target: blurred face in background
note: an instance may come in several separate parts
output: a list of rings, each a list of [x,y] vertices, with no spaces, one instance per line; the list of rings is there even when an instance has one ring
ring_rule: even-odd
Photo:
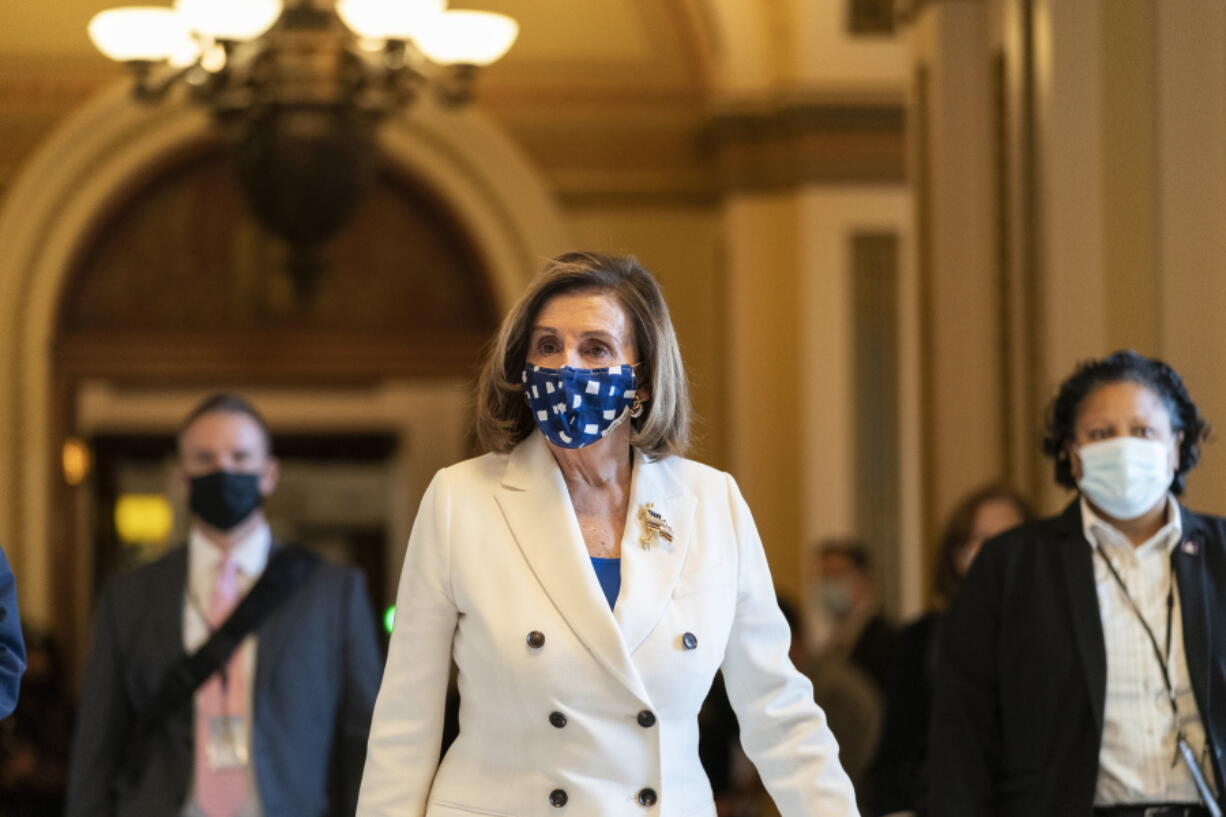
[[[212,411],[200,416],[184,429],[179,440],[180,466],[184,476],[189,479],[219,471],[259,475],[262,493],[267,497],[276,486],[277,466],[269,451],[269,443],[263,430],[256,420],[243,413],[228,411]]]
[[[976,510],[970,535],[955,557],[955,566],[959,576],[964,577],[978,554],[984,542],[1022,523],[1025,519],[1021,511],[1014,502],[1003,498],[993,498],[980,503]]]
[[[822,610],[836,620],[843,619],[854,609],[870,601],[872,596],[872,581],[846,554],[835,551],[821,553],[818,560],[817,593],[817,601]]]

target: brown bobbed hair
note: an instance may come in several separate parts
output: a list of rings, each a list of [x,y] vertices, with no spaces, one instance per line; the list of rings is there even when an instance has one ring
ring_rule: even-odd
[[[533,325],[545,303],[555,296],[595,290],[616,297],[628,313],[641,364],[636,371],[637,382],[650,390],[650,399],[644,402],[641,416],[631,419],[631,444],[653,459],[683,453],[688,445],[691,408],[687,380],[671,318],[660,288],[653,275],[632,256],[607,256],[589,252],[570,252],[550,260],[511,309],[488,348],[476,386],[475,429],[478,440],[486,450],[504,453],[529,436],[536,426],[524,397],[522,379]]]
[[[1033,519],[1033,512],[1028,501],[1017,492],[1006,486],[993,484],[983,487],[964,497],[950,514],[939,542],[935,578],[935,588],[938,598],[945,601],[951,600],[963,578],[957,571],[957,557],[962,548],[967,544],[974,531],[975,518],[982,505],[994,501],[1002,501],[1012,504],[1024,522]]]

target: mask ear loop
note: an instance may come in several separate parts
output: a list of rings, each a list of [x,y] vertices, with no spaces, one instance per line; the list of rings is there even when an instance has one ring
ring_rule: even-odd
[[[636,419],[643,415],[645,408],[645,401],[640,398],[636,393],[634,400],[629,409],[629,418]],[[629,364],[632,370],[642,365],[644,361],[640,361],[634,364]]]

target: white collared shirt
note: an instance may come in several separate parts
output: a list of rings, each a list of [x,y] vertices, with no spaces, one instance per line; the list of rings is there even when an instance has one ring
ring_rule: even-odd
[[[183,634],[185,650],[190,654],[203,645],[211,634],[206,615],[211,594],[225,556],[223,552],[193,526],[188,543],[188,577],[184,601]],[[238,581],[241,594],[245,596],[263,572],[268,562],[272,542],[270,528],[265,522],[236,543],[231,550],[238,569]],[[253,686],[255,677],[257,642],[256,636],[252,633],[238,646],[237,655],[242,663],[248,714],[253,714]],[[253,765],[247,764],[248,797],[239,817],[262,817]],[[196,804],[193,785],[183,812],[184,817],[195,817],[201,813]],[[255,757],[248,746],[248,757]],[[249,729],[249,738],[254,732]]]
[[[1101,555],[1110,559],[1161,648],[1165,648],[1169,597],[1174,600],[1170,612],[1170,646],[1166,658],[1185,736],[1205,769],[1206,737],[1190,682],[1185,652],[1178,586],[1171,568],[1171,553],[1183,536],[1179,504],[1168,496],[1167,523],[1151,538],[1135,548],[1126,536],[1093,512],[1084,497],[1080,502],[1085,539],[1096,552],[1093,556],[1095,581],[1106,650],[1107,686],[1094,806],[1145,803],[1193,803],[1201,799],[1183,759],[1176,757],[1177,730],[1160,666],[1148,635]]]

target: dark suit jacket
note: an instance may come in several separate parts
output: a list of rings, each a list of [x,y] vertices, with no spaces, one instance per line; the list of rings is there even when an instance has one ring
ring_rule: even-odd
[[[935,635],[941,613],[929,611],[905,627],[899,634],[895,647],[895,657],[886,690],[885,717],[877,754],[869,771],[869,787],[860,800],[872,814],[888,814],[901,811],[914,811],[921,815],[927,815],[928,788],[927,776],[929,728],[932,706]]]
[[[17,603],[15,580],[4,553],[0,549],[0,720],[13,712],[17,704],[21,677],[25,669],[25,650]]]
[[[1106,687],[1106,656],[1090,548],[1083,535],[1079,503],[1074,501],[1060,516],[1024,524],[985,544],[941,625],[930,758],[931,814],[940,817],[1090,815],[1096,786]],[[1213,773],[1222,781],[1222,751],[1226,737],[1226,529],[1226,520],[1182,510],[1183,539],[1171,556],[1181,601],[1185,652],[1194,694],[1212,747]]]
[[[323,562],[257,629],[258,647],[254,684],[252,753],[256,782],[265,817],[338,817],[354,814],[373,704],[380,679],[382,662],[370,601],[360,571]],[[185,705],[158,730],[144,775],[132,789],[116,790],[117,769],[137,714],[148,707],[168,666],[183,654],[183,603],[188,561],[186,547],[179,547],[158,561],[112,578],[104,588],[96,615],[94,647],[88,668],[71,763],[66,817],[177,817],[187,797],[193,766],[193,706]]]
[[[894,626],[878,611],[867,621],[849,655],[849,661],[871,678],[877,686],[876,692],[883,695],[887,689],[895,655],[898,634]]]

